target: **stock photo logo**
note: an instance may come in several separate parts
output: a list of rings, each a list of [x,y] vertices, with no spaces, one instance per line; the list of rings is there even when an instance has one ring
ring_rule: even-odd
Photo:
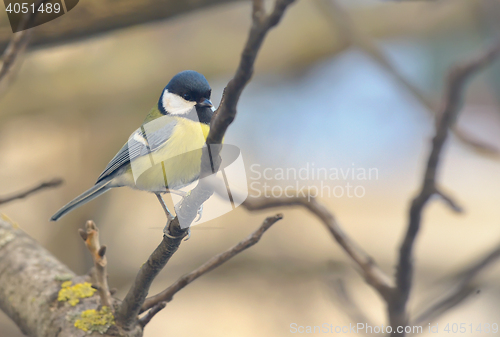
[[[79,0],[52,0],[48,1],[34,0],[22,0],[16,1],[8,0],[4,0],[5,8],[13,33],[32,28],[43,24],[53,20],[65,14],[74,8],[78,4]]]
[[[214,195],[203,204],[203,214],[197,222],[184,224],[181,219],[180,227],[184,228],[209,221],[228,213],[235,209],[245,201],[248,195],[247,179],[243,160],[240,149],[236,146],[229,144],[213,144],[208,147],[198,148],[194,145],[172,146],[177,150],[167,153],[161,153],[162,149],[156,147],[159,140],[158,135],[171,133],[177,122],[168,116],[163,116],[147,123],[131,135],[128,141],[128,149],[134,185],[139,189],[146,189],[160,191],[169,191],[174,203],[179,202],[184,195],[194,187],[193,178],[197,178],[198,183],[204,180],[215,190]],[[220,150],[221,163],[217,172],[200,173],[193,169],[200,166],[202,157],[209,158],[212,165],[214,161],[211,154],[216,150]],[[194,138],[205,137],[203,130],[200,126],[199,130],[190,130]],[[151,182],[161,182],[160,186],[150,186]],[[181,166],[189,169],[179,170]],[[154,158],[161,158],[164,160],[158,161]],[[176,139],[170,140],[175,143]]]
[[[259,164],[255,163],[250,166],[249,186],[250,192],[254,197],[274,198],[307,198],[309,202],[313,198],[337,198],[357,199],[365,197],[367,185],[370,181],[377,181],[379,178],[379,170],[375,167],[362,167],[356,166],[353,162],[350,167],[318,167],[313,163],[307,162],[298,167],[266,167]]]

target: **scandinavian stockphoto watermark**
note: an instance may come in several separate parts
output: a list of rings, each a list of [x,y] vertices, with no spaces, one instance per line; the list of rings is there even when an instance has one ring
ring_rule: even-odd
[[[254,164],[250,166],[249,186],[251,194],[255,197],[286,197],[290,198],[295,197],[302,197],[310,199],[319,197],[328,198],[363,198],[366,194],[365,182],[379,179],[379,172],[377,168],[369,167],[371,168],[359,167],[352,163],[351,167],[318,167],[313,163],[307,163],[300,168],[292,167],[285,168],[281,167],[264,167],[259,164]]]
[[[133,179],[137,189],[152,190],[151,181],[155,182],[154,189],[160,193],[171,193],[174,204],[179,205],[180,198],[193,189],[196,182],[203,180],[214,189],[218,198],[210,198],[204,203],[201,221],[193,224],[199,224],[229,213],[243,203],[249,194],[249,188],[253,197],[301,197],[310,199],[319,197],[328,198],[362,198],[367,194],[366,185],[368,181],[379,179],[379,169],[371,167],[367,168],[358,166],[352,163],[350,167],[320,167],[310,162],[298,167],[266,167],[260,164],[250,164],[250,174],[247,174],[240,149],[232,144],[214,144],[201,146],[204,142],[206,130],[198,123],[200,129],[192,128],[192,142],[168,151],[163,145],[165,138],[172,134],[178,121],[174,118],[165,115],[147,123],[133,133],[128,140],[127,147]],[[200,167],[202,157],[208,161],[202,167],[210,166],[213,170],[196,172],[195,168]],[[216,171],[213,164],[217,158],[212,157],[212,153],[220,153],[221,163]],[[191,226],[190,220],[183,224],[181,219],[181,228]],[[179,170],[179,163],[183,163],[185,170]],[[173,208],[177,211],[177,205]]]

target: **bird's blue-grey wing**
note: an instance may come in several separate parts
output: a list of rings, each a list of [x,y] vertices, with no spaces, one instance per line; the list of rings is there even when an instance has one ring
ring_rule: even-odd
[[[98,178],[97,183],[111,176],[121,168],[127,165],[136,158],[147,155],[162,146],[170,138],[177,123],[174,119],[166,119],[162,121],[164,125],[158,128],[156,124],[156,130],[152,131],[151,124],[148,128],[149,123],[136,130],[129,138],[128,142],[126,143],[109,163],[105,169]]]

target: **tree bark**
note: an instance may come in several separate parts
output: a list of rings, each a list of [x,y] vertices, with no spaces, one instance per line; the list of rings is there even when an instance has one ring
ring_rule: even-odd
[[[117,327],[113,326],[103,335],[97,332],[89,334],[82,330],[75,328],[71,316],[89,309],[98,309],[100,302],[97,292],[91,297],[80,299],[79,304],[72,306],[66,302],[58,302],[58,293],[61,288],[62,280],[71,279],[73,284],[90,281],[89,276],[77,276],[66,266],[60,262],[32,238],[21,230],[0,218],[0,307],[18,326],[25,335],[36,337],[72,337],[95,336],[117,336],[138,337],[142,336],[142,328],[137,325],[129,331],[119,331]]]

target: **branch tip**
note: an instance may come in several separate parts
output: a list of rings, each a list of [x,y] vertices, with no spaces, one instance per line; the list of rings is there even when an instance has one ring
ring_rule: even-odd
[[[80,228],[79,230],[78,228],[78,232],[83,240],[84,241],[86,241],[88,237],[87,232]]]
[[[102,305],[108,307],[113,311],[112,300],[107,281],[107,260],[105,256],[106,246],[101,246],[99,239],[99,231],[97,225],[92,220],[88,220],[85,225],[86,230],[79,229],[79,233],[82,238],[94,261],[95,275],[95,283],[91,286],[98,290]]]
[[[46,189],[55,188],[59,186],[63,183],[63,180],[59,178],[55,178],[49,181],[43,182],[25,191],[14,193],[13,195],[6,197],[0,197],[0,205],[3,204],[19,199],[23,199],[27,197],[36,192]],[[0,77],[0,82],[1,80],[1,75]]]

